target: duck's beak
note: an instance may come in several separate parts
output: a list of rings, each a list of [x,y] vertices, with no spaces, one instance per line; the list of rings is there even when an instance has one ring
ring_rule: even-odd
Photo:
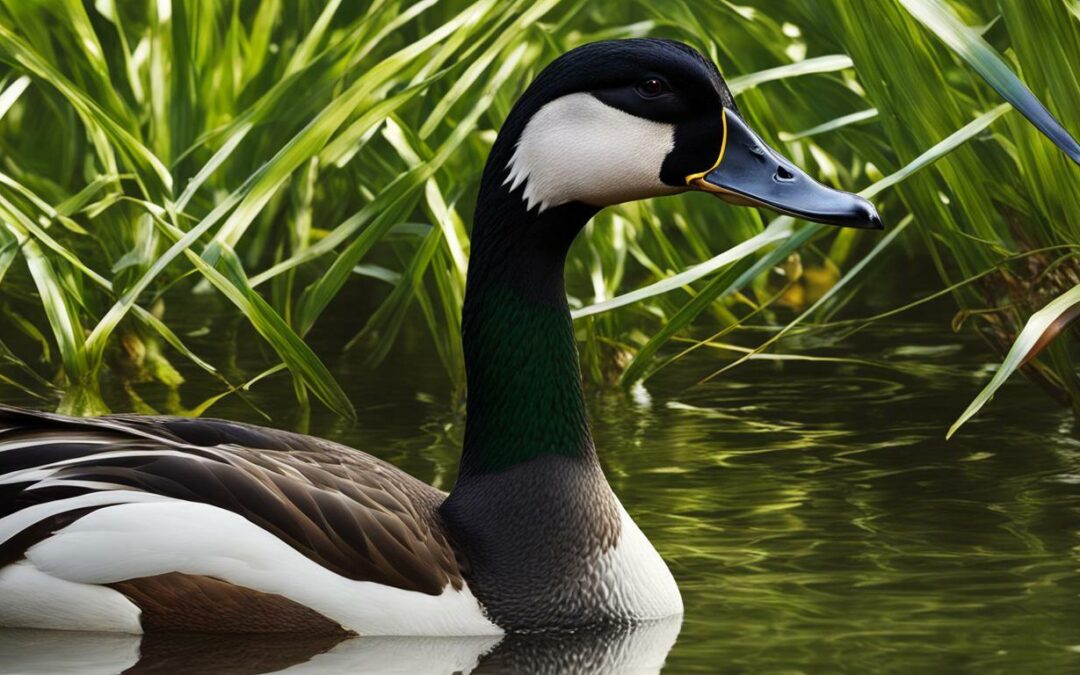
[[[734,112],[724,108],[724,137],[719,157],[711,169],[685,177],[688,186],[713,193],[726,201],[737,204],[765,207],[806,220],[854,228],[883,229],[883,224],[874,206],[867,200],[857,195],[827,187],[814,180],[769,146]]]

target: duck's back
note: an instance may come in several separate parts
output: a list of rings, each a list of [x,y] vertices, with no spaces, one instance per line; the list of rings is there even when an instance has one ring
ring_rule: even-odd
[[[79,419],[3,407],[0,411],[0,625],[85,630],[143,631],[164,630],[251,632],[304,631],[373,634],[496,634],[469,590],[437,511],[446,495],[371,455],[312,437],[223,421],[156,417],[114,417]]]

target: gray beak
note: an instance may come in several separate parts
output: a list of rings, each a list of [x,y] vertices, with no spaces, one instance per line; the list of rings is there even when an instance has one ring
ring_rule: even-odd
[[[724,139],[720,155],[715,165],[707,171],[687,176],[687,184],[697,189],[713,193],[731,203],[764,207],[802,219],[839,226],[868,229],[883,229],[882,222],[873,204],[858,195],[830,188],[817,182],[769,146],[749,128],[739,115],[728,109],[724,109]]]

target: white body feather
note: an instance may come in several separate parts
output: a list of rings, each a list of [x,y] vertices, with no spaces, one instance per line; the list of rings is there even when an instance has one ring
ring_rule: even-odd
[[[240,586],[289,598],[362,635],[500,635],[502,631],[485,617],[476,599],[467,588],[458,591],[449,586],[438,596],[342,577],[313,562],[265,530],[235,513],[210,505],[160,498],[156,502],[119,504],[98,509],[31,547],[25,556],[42,586],[48,578],[57,581],[57,591],[94,589],[124,597],[114,591],[94,585],[173,572],[213,577]],[[125,623],[114,616],[94,626],[88,614],[86,625],[72,626],[73,616],[64,627],[88,630],[139,630],[138,623]],[[19,593],[17,584],[0,585],[0,606],[7,606]],[[7,620],[0,612],[0,624],[46,627],[38,623]]]
[[[678,587],[665,562],[623,507],[619,504],[621,527],[620,536],[616,546],[602,555],[596,567],[600,584],[612,605],[624,616],[631,616],[638,620],[654,620],[682,614],[683,604]]]
[[[141,633],[140,610],[121,593],[106,587],[73,582],[43,573],[30,563],[23,561],[0,568],[0,626],[49,629],[133,633]]]

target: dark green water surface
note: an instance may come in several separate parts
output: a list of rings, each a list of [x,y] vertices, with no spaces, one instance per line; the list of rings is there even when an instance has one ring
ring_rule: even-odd
[[[174,639],[0,632],[0,672],[32,672],[106,672],[134,665],[142,672],[450,672],[480,662],[476,672],[653,672],[666,657],[664,672],[767,672],[771,673],[1076,672],[1080,667],[1080,451],[1071,416],[1020,377],[1008,385],[985,411],[948,443],[943,433],[987,378],[988,351],[976,337],[948,331],[948,307],[938,314],[877,324],[841,343],[786,343],[792,351],[829,360],[751,362],[704,386],[693,383],[723,361],[705,352],[673,366],[634,395],[592,393],[590,401],[595,437],[608,476],[624,505],[667,560],[682,590],[687,610],[682,623],[629,634],[522,638],[499,645],[462,641],[359,640],[331,648],[316,642],[187,636]],[[411,353],[373,372],[345,355],[333,367],[359,409],[359,423],[352,427],[316,410],[308,431],[380,456],[445,490],[452,486],[462,425],[436,360]],[[283,427],[300,424],[287,379],[279,376],[254,390],[253,399]],[[251,407],[229,397],[212,410],[212,415],[259,422]],[[194,385],[180,390],[188,406],[215,390]],[[241,352],[238,365],[257,373],[262,355]],[[192,337],[192,344],[214,355],[215,339]],[[9,390],[0,390],[3,401],[31,404]]]

